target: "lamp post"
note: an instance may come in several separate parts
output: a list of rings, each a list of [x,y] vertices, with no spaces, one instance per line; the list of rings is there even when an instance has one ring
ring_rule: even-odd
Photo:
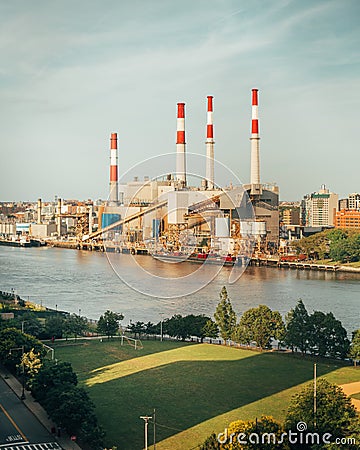
[[[163,341],[163,317],[164,313],[162,312],[160,313],[159,313],[161,317],[160,325],[160,329],[161,341]]]
[[[153,416],[153,449],[156,450],[156,411],[154,407]]]
[[[316,430],[317,422],[317,383],[317,365],[318,364],[314,363],[314,427]]]
[[[145,428],[144,432],[145,438],[144,436],[145,442],[145,450],[148,450],[148,423],[151,418],[152,420],[152,417],[150,416],[140,416],[140,418],[144,420],[144,424]]]

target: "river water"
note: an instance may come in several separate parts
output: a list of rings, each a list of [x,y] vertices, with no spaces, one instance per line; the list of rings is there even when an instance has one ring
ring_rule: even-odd
[[[217,275],[213,273],[214,268],[205,268],[202,275],[199,271],[195,277],[199,279],[205,274],[211,273],[211,281],[205,283],[203,288],[189,295],[177,298],[172,290],[173,280],[181,274],[185,276],[185,285],[190,287],[191,281],[187,281],[186,276],[195,269],[196,264],[187,263],[175,264],[166,264],[155,260],[150,256],[113,255],[113,264],[116,258],[115,269],[109,262],[109,256],[105,253],[53,248],[22,248],[0,247],[0,290],[11,292],[12,288],[23,298],[45,306],[83,315],[96,320],[107,309],[125,314],[124,324],[136,320],[158,322],[163,317],[170,317],[174,314],[204,314],[212,316],[218,302],[221,288],[225,285],[234,308],[238,316],[249,308],[264,304],[284,315],[294,306],[299,298],[303,299],[309,313],[316,309],[325,312],[332,311],[349,333],[360,327],[360,274],[306,271],[259,267],[249,267],[235,283],[229,284],[229,273],[233,269],[226,267],[216,269]],[[135,267],[139,265],[154,273],[165,268],[168,276],[172,277],[165,282],[161,279],[154,278],[151,282],[155,293],[159,286],[173,294],[167,298],[145,295],[126,284],[131,279],[138,288],[142,281]]]

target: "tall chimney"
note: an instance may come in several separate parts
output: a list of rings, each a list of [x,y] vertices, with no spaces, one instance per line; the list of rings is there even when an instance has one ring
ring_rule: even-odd
[[[177,103],[177,136],[176,147],[177,151],[176,168],[176,178],[182,188],[186,186],[186,168],[185,145],[185,103]]]
[[[250,137],[251,145],[251,175],[250,184],[260,184],[260,171],[259,148],[259,142],[260,138],[259,135],[258,112],[258,89],[252,89],[252,122],[251,139]]]
[[[37,202],[37,223],[40,224],[42,223],[42,201],[40,197]]]
[[[56,216],[56,220],[57,232],[58,236],[61,236],[61,226],[62,222],[61,217],[61,198],[59,198],[57,199]]]
[[[110,186],[109,201],[112,203],[118,203],[118,150],[117,133],[112,133],[110,141],[111,142],[110,151]]]
[[[214,189],[214,144],[213,121],[213,96],[207,96],[207,127],[206,150],[206,173],[207,189],[211,190]]]

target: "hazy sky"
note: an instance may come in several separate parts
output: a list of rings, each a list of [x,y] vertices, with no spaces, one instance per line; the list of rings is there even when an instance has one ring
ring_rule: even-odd
[[[119,169],[121,174],[148,157],[175,151],[176,119],[176,102],[186,102],[186,131],[187,151],[205,154],[206,95],[214,95],[215,158],[232,169],[243,182],[249,182],[250,146],[251,88],[259,88],[261,178],[263,182],[275,182],[280,186],[281,200],[298,200],[305,194],[317,190],[323,182],[342,196],[360,190],[360,150],[359,146],[360,92],[359,74],[360,36],[360,1],[356,0],[232,0],[184,0],[180,2],[165,0],[31,0],[1,0],[0,5],[0,145],[1,167],[0,200],[19,200],[52,199],[55,194],[63,198],[106,198],[108,194],[109,134],[116,131],[119,135]]]

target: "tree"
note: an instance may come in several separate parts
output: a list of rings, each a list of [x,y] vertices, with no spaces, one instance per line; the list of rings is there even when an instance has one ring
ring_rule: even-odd
[[[303,238],[295,242],[293,245],[298,252],[304,253],[311,259],[323,259],[328,256],[329,250],[329,241],[327,235],[327,231],[321,232],[305,238]]]
[[[288,450],[289,446],[285,438],[284,440],[282,434],[284,431],[282,425],[270,416],[263,416],[258,420],[238,420],[231,423],[223,432],[209,436],[200,448],[200,450],[220,449],[233,450],[251,450],[255,449],[274,450]]]
[[[56,314],[58,315],[50,315],[52,316],[46,318],[45,323],[45,333],[46,337],[50,337],[50,339],[53,335],[55,338],[62,338],[63,334],[64,326],[64,317],[60,314]]]
[[[320,434],[330,433],[332,436],[332,440],[337,437],[344,437],[350,434],[351,430],[357,418],[356,410],[352,404],[350,398],[347,397],[339,386],[330,383],[324,379],[317,380],[316,400],[317,408],[315,418],[314,413],[314,390],[313,383],[309,383],[301,392],[293,397],[286,416],[285,425],[286,429],[297,430],[296,425],[300,422],[305,422],[307,425],[307,432],[316,432]]]
[[[360,329],[359,329],[354,332],[353,331],[352,339],[350,347],[349,355],[353,360],[355,366],[356,366],[356,362],[360,360]]]
[[[145,326],[144,322],[140,321],[138,321],[134,323],[131,323],[129,327],[128,327],[131,333],[132,332],[134,335],[136,339],[137,335],[140,340],[141,335],[145,332]]]
[[[79,388],[71,384],[64,389],[60,386],[54,387],[50,389],[44,403],[45,408],[50,417],[60,426],[65,429],[69,434],[75,434],[80,429],[84,422],[88,422],[90,417],[93,415],[94,407],[87,394],[83,388]]]
[[[204,315],[195,315],[191,314],[184,317],[185,328],[187,328],[190,336],[194,336],[199,337],[202,343],[205,336],[204,332],[204,328],[206,324],[210,319],[210,318]]]
[[[66,430],[70,434],[74,434],[78,436],[80,440],[89,444],[84,448],[103,449],[102,441],[104,436],[103,430],[98,425],[96,416],[94,412],[94,406],[85,390],[77,387],[77,377],[72,368],[71,363],[61,362],[45,361],[44,364],[35,375],[31,388],[32,394],[44,407],[49,415],[58,425]]]
[[[97,333],[106,335],[109,338],[114,336],[118,332],[119,328],[119,323],[124,317],[123,315],[108,310],[102,315],[101,315],[97,325]]]
[[[15,328],[7,328],[0,331],[0,361],[12,371],[14,372],[16,368],[21,362],[22,352],[23,347],[24,352],[28,352],[32,349],[43,357],[46,353],[42,343],[34,337],[24,333]]]
[[[342,326],[341,322],[334,317],[332,312],[325,314],[319,311],[314,311],[314,313],[309,316],[309,348],[312,354],[322,356],[327,356],[344,359],[348,354],[350,343],[347,337],[347,332]]]
[[[43,330],[43,326],[41,322],[34,313],[27,311],[23,314],[17,317],[14,320],[16,328],[23,330],[28,334],[37,337],[41,336]]]
[[[280,340],[283,338],[285,329],[283,321],[279,312],[277,311],[273,311],[265,305],[259,305],[259,307],[250,309],[243,314],[241,318],[235,334],[235,337],[241,342],[249,344],[253,341],[255,341],[257,346],[261,348],[270,348],[272,338]]]
[[[191,335],[191,331],[189,325],[186,321],[184,317],[179,314],[174,314],[170,319],[166,319],[163,324],[165,333],[173,337],[179,338],[183,340],[188,339]]]
[[[330,256],[333,260],[338,261],[344,263],[351,262],[355,262],[360,260],[360,233],[358,233],[353,235],[349,235],[347,238],[339,239],[330,244]]]
[[[155,324],[149,321],[145,325],[145,334],[149,336],[150,335],[155,335],[160,333],[160,323],[155,325]]]
[[[207,337],[211,339],[216,338],[217,338],[219,331],[218,327],[215,322],[211,319],[208,319],[202,330],[204,337]]]
[[[308,348],[309,326],[309,315],[302,300],[300,299],[297,304],[296,307],[289,312],[286,317],[286,327],[285,342],[293,351],[296,347],[301,351],[304,356]]]
[[[66,317],[64,321],[63,330],[63,331],[67,338],[69,336],[74,335],[75,339],[79,336],[83,335],[88,328],[86,318],[75,314],[71,314],[71,315]]]
[[[42,361],[40,353],[35,353],[34,349],[31,349],[30,351],[23,354],[20,363],[17,368],[24,367],[25,374],[27,375],[29,381],[27,385],[31,386],[32,381],[36,375],[39,371],[42,365]]]
[[[236,324],[236,315],[234,311],[230,300],[225,286],[224,286],[220,293],[220,301],[217,306],[216,311],[214,315],[215,321],[220,331],[220,335],[224,340],[231,339],[235,330]]]
[[[44,363],[34,377],[31,388],[31,390],[33,395],[40,403],[46,398],[48,389],[61,386],[64,389],[71,385],[77,386],[77,377],[72,368],[71,364],[67,362],[59,362],[55,363],[54,361],[45,360]]]

